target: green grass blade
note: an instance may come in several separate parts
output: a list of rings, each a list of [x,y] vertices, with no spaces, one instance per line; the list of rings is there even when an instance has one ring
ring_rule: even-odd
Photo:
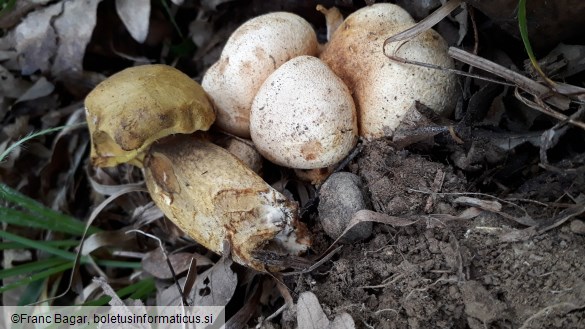
[[[87,124],[84,121],[83,123],[61,126],[47,129],[34,133],[32,133],[17,141],[8,147],[5,151],[0,154],[0,163],[17,147],[27,142],[28,141],[37,137],[60,131],[66,128],[74,128],[84,126]]]
[[[141,263],[139,262],[124,261],[108,260],[95,260],[96,264],[101,266],[110,267],[120,268],[137,269],[141,269],[142,267]]]
[[[21,275],[28,275],[29,273],[47,269],[48,268],[61,265],[70,261],[55,257],[31,262],[15,266],[11,268],[0,270],[0,280],[10,277]]]
[[[53,247],[62,247],[67,248],[74,247],[79,245],[79,241],[77,240],[58,240],[54,241],[39,241],[39,243],[41,243],[46,246]],[[7,242],[5,243],[0,243],[0,251],[4,250],[13,249],[24,249],[28,248],[24,245],[16,242]]]
[[[29,239],[4,231],[0,231],[0,238],[2,238],[19,243],[26,247],[41,250],[69,261],[74,261],[76,257],[76,254],[71,252],[46,245],[45,243]],[[134,268],[132,269],[140,268],[140,262],[119,261],[109,260],[95,260],[98,265],[115,267],[126,268]],[[89,261],[88,255],[83,257],[81,257],[81,263],[84,264]]]
[[[61,232],[79,236],[80,236],[84,233],[79,231],[79,225],[76,223],[72,225],[65,221],[60,221],[54,218],[41,218],[40,216],[27,213],[15,209],[0,207],[0,221],[17,226],[26,227],[38,228],[56,232]],[[84,224],[79,221],[79,223]]]
[[[26,246],[26,247],[41,250],[56,256],[58,256],[64,259],[72,261],[75,260],[76,254],[60,249],[44,245],[42,242],[37,241],[25,238],[5,231],[0,231],[0,237],[8,240],[20,243]]]
[[[141,292],[142,297],[147,295],[147,294],[156,291],[155,283],[153,278],[147,278],[132,284],[120,289],[115,293],[121,298],[125,298],[138,292]],[[83,304],[83,306],[101,306],[106,305],[112,298],[108,296],[103,296],[93,301],[89,301]]]
[[[75,235],[82,235],[85,229],[85,223],[73,217],[71,217],[48,208],[37,201],[20,193],[4,184],[0,184],[0,200],[4,200],[18,205],[25,209],[49,220],[58,225],[55,229],[61,226],[61,231],[65,227],[72,232],[76,232]],[[97,228],[90,226],[88,233],[91,234],[101,231]]]
[[[4,292],[21,286],[30,284],[38,280],[44,279],[54,274],[63,272],[73,267],[73,262],[67,262],[67,263],[57,266],[51,268],[31,275],[6,285],[0,287],[0,293],[4,293]]]
[[[26,287],[20,298],[18,302],[18,306],[28,305],[37,301],[41,294],[45,285],[46,279],[44,280],[38,280],[31,283]]]
[[[550,80],[542,70],[535,56],[529,39],[526,9],[526,0],[519,0],[518,7],[518,21],[521,38],[528,56],[532,65],[539,75],[550,84],[555,85],[554,81]]]

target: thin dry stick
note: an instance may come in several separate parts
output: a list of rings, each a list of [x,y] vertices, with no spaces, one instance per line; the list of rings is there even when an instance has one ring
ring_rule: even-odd
[[[375,285],[369,285],[357,287],[363,289],[368,289],[383,288],[388,286],[396,282],[402,278],[403,276],[404,278],[404,273],[402,273],[394,277],[391,277],[391,280],[387,282],[383,282],[387,280],[384,280],[381,284]]]
[[[173,267],[164,247],[161,239],[151,234],[142,231],[137,229],[127,230],[126,234],[134,233],[138,233],[148,237],[157,241],[162,252],[166,262],[170,270],[178,290],[182,298],[183,304],[185,306],[190,306],[182,289],[177,279],[177,277]]]

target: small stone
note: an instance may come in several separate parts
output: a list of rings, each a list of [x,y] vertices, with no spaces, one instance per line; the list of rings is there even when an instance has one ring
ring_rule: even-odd
[[[575,219],[577,220],[573,220],[570,225],[570,228],[573,233],[585,235],[585,223],[584,221]]]
[[[331,175],[327,181],[322,186],[320,192],[320,200],[318,208],[320,222],[326,234],[333,239],[337,239],[346,228],[355,212],[367,208],[366,202],[362,190],[362,184],[361,180],[357,175],[346,172],[339,172]],[[362,240],[368,238],[372,232],[372,222],[361,222],[355,226],[342,238],[343,242],[353,242]]]

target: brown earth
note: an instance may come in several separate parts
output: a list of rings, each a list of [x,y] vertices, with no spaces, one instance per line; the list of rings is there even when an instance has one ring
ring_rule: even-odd
[[[353,168],[367,183],[374,210],[390,214],[419,219],[414,225],[400,228],[376,224],[373,236],[364,242],[345,245],[342,250],[322,272],[297,277],[295,293],[310,291],[316,294],[325,312],[330,319],[343,312],[349,313],[359,328],[585,328],[585,236],[573,233],[567,224],[525,241],[512,243],[501,243],[497,235],[505,231],[523,227],[498,215],[484,212],[472,219],[446,219],[431,214],[456,214],[465,208],[453,206],[452,201],[460,195],[438,194],[429,201],[429,194],[414,191],[431,190],[435,185],[437,174],[444,175],[441,193],[467,192],[465,179],[454,174],[451,168],[407,152],[397,152],[383,141],[368,145]],[[331,241],[324,236],[316,243],[325,247]],[[283,320],[283,328],[295,328],[294,323]]]

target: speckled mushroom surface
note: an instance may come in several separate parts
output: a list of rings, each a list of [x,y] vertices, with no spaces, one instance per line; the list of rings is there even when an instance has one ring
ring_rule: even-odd
[[[283,166],[301,169],[312,169],[326,167],[336,163],[345,157],[355,145],[357,137],[357,122],[355,106],[348,88],[320,59],[310,56],[299,56],[284,64],[265,81],[253,102],[251,114],[251,136],[258,150],[266,159]]]
[[[353,94],[358,112],[360,135],[368,139],[391,136],[406,114],[417,100],[441,114],[448,115],[454,108],[456,100],[456,77],[452,74],[428,68],[393,61],[384,54],[383,46],[386,39],[412,26],[414,22],[407,12],[398,6],[390,4],[376,4],[357,11],[350,15],[336,31],[320,56],[347,85]],[[433,30],[428,30],[405,44],[393,43],[387,45],[385,53],[415,61],[437,65],[447,68],[453,68],[453,61],[447,54],[447,45],[440,35]]]
[[[203,78],[202,85],[211,98],[217,113],[217,125],[220,129],[246,139],[250,137],[249,124],[250,109],[254,97],[265,79],[281,65],[292,58],[302,55],[316,55],[318,50],[318,44],[315,33],[311,25],[298,15],[284,12],[275,12],[253,18],[242,25],[231,35],[226,44],[218,61],[208,69]]]

